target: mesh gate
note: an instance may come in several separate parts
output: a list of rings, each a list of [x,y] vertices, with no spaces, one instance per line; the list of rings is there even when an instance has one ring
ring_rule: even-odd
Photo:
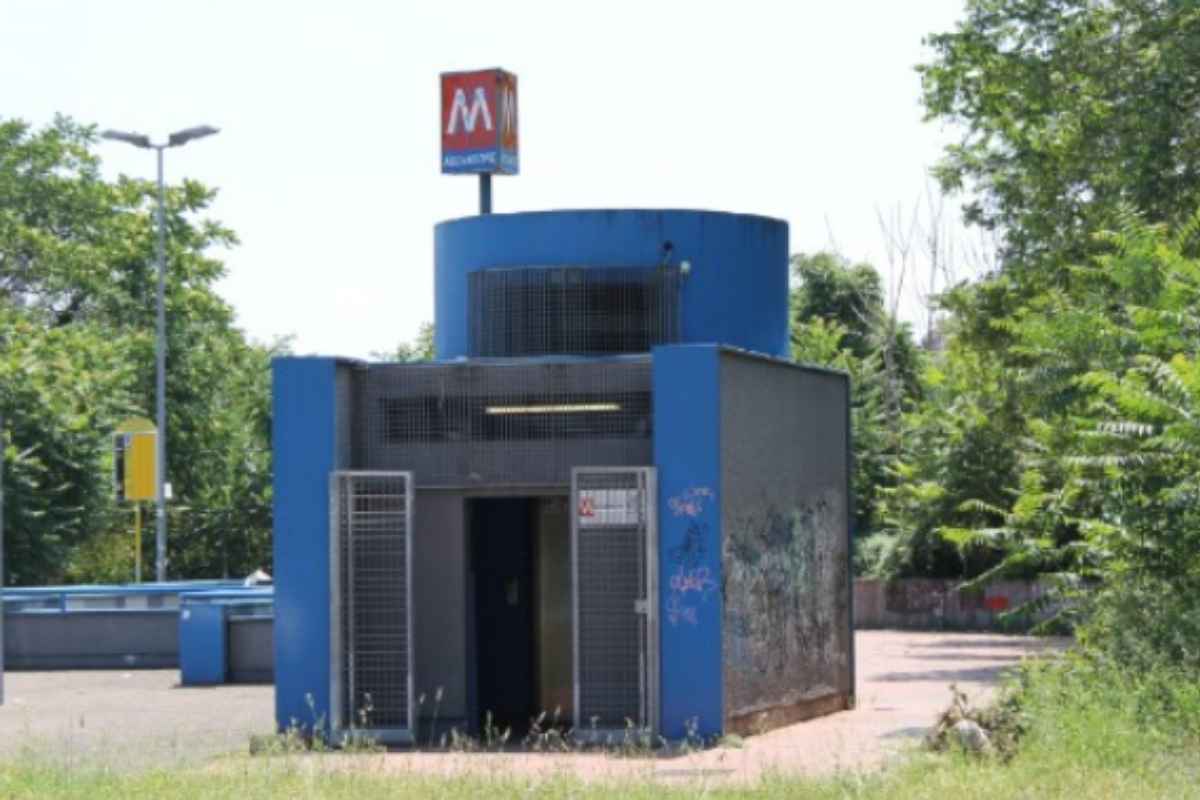
[[[651,468],[578,468],[572,471],[572,549],[575,655],[575,724],[577,732],[626,730],[630,724],[657,732],[658,663],[657,652],[657,550],[655,469]]]
[[[413,725],[413,670],[411,580],[413,489],[411,472],[334,472],[331,476],[331,575],[333,604],[332,625],[331,713],[333,729],[358,729],[386,742],[411,741]]]

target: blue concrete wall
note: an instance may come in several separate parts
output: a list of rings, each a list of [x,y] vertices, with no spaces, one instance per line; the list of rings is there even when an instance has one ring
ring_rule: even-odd
[[[336,464],[335,393],[336,360],[331,358],[287,358],[273,361],[273,387],[275,655],[276,719],[282,729],[294,721],[308,727],[314,722],[307,698],[310,694],[317,714],[328,718],[330,681],[329,476]]]
[[[469,353],[468,273],[485,268],[530,266],[631,267],[653,268],[662,264],[664,243],[671,242],[670,265],[688,260],[692,268],[682,287],[682,342],[719,342],[782,357],[788,354],[788,228],[786,222],[758,216],[701,211],[600,210],[538,212],[470,217],[441,223],[435,229],[435,342],[438,359],[454,359]]]
[[[689,720],[695,720],[696,732],[705,737],[723,733],[721,553],[721,502],[719,355],[715,346],[687,345],[656,348],[653,353],[654,451],[658,472],[659,504],[660,713],[661,734],[671,740],[687,735]]]

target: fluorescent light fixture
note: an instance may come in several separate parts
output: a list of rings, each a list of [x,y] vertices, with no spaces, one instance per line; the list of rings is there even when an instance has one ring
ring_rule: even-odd
[[[512,406],[489,406],[485,408],[485,413],[489,415],[523,415],[544,414],[595,413],[616,412],[621,410],[621,405],[614,403],[575,403],[573,404],[555,404]]]

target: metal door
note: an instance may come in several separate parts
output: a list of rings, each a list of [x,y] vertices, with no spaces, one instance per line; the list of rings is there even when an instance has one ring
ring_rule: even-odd
[[[584,735],[626,730],[630,727],[658,732],[658,650],[656,485],[654,468],[578,468],[572,469],[572,534],[571,539],[574,651],[574,710],[576,734]]]
[[[413,478],[411,472],[338,472],[331,473],[331,657],[331,725],[334,731],[355,730],[385,743],[404,743],[413,741],[414,719],[412,577]]]

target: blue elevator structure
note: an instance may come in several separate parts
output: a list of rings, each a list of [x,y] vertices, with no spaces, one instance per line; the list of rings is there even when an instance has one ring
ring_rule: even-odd
[[[540,712],[585,736],[637,726],[668,738],[754,731],[849,707],[854,695],[850,557],[850,466],[849,387],[845,374],[788,362],[788,229],[784,222],[759,216],[684,210],[595,210],[484,215],[445,222],[435,227],[435,361],[409,364],[369,363],[336,358],[286,357],[274,362],[275,556],[275,669],[277,723],[365,729],[388,741],[425,741],[451,727],[477,731],[484,718],[519,732]]]

